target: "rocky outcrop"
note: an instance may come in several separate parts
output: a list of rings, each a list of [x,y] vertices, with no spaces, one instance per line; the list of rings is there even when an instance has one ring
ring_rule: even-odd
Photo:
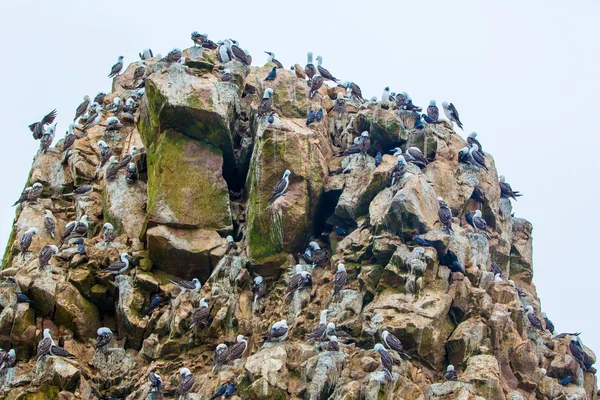
[[[255,68],[236,61],[220,63],[214,50],[195,47],[184,50],[182,62],[146,59],[145,94],[131,88],[136,62],[113,80],[113,91],[104,98],[105,115],[99,125],[75,132],[77,139],[69,151],[62,152],[62,143],[36,156],[26,186],[39,182],[44,186],[40,199],[18,205],[13,230],[3,259],[1,276],[14,278],[0,285],[0,347],[16,349],[17,366],[0,372],[0,397],[11,399],[158,399],[146,378],[151,371],[162,375],[162,398],[176,398],[180,368],[188,368],[196,378],[188,399],[209,399],[223,384],[236,383],[235,399],[472,399],[596,399],[595,354],[584,345],[581,364],[569,348],[570,334],[560,339],[532,326],[524,310],[531,305],[539,318],[542,309],[533,280],[532,224],[513,215],[510,200],[501,198],[496,168],[491,154],[484,155],[489,172],[458,161],[457,152],[467,145],[447,121],[415,128],[417,115],[390,102],[363,103],[345,96],[346,111],[339,114],[334,101],[344,88],[325,84],[311,98],[307,82],[292,71],[278,69],[276,80],[264,80],[275,64]],[[139,148],[131,160],[139,174],[134,182],[122,168],[113,179],[105,179],[106,167],[99,167],[101,139],[118,159],[126,157],[133,145]],[[397,162],[390,149],[418,147],[430,162],[424,169],[411,163],[405,174],[392,182],[392,172]],[[381,343],[384,330],[401,341],[406,355],[392,351],[391,378],[382,368],[374,344]],[[213,368],[215,349],[221,343],[232,349],[241,334],[249,345],[239,358]],[[45,328],[59,345],[75,357],[34,357]],[[328,336],[306,340],[327,308],[327,322],[334,322],[340,351],[336,351]],[[105,130],[115,98],[132,99],[134,110],[114,109],[124,125],[117,131]],[[263,341],[262,334],[284,318],[290,330],[284,342]],[[355,137],[369,131],[370,147],[366,154],[350,154]],[[88,217],[88,230],[60,239],[68,223]],[[452,213],[451,232],[440,223],[438,196],[443,198]],[[130,257],[130,268],[113,276],[105,270],[125,253]],[[95,349],[97,328],[109,327],[115,335],[107,346]],[[479,209],[488,226],[487,233],[474,229],[465,219]],[[44,245],[61,246],[41,270],[37,256]],[[287,169],[291,172],[285,196],[273,196],[273,188]],[[26,254],[21,254],[19,240],[31,228],[38,228]],[[263,117],[257,114],[266,89],[273,89],[272,104]],[[303,254],[310,241],[316,242],[325,256],[311,259]],[[54,238],[44,229],[44,210],[51,211],[56,226]],[[338,263],[345,266],[347,282],[334,294]],[[90,192],[74,196],[63,196],[84,183],[93,186]],[[443,376],[449,364],[454,366],[459,379],[447,382]],[[197,291],[179,282],[196,278],[203,284]],[[252,291],[256,276],[262,276],[266,291]],[[306,119],[311,109],[324,115],[307,126]],[[483,205],[471,199],[476,188],[485,194]],[[491,272],[492,260],[503,270],[501,280]],[[115,238],[103,232],[105,222],[113,225]],[[202,301],[209,306],[206,314],[197,313]],[[33,302],[17,302],[18,292]],[[569,375],[572,382],[562,387],[559,382]],[[232,79],[220,79],[226,68]]]

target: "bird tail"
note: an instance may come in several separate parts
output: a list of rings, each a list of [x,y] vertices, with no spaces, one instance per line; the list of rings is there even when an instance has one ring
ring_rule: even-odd
[[[460,129],[464,131],[463,126],[463,124],[459,121],[457,121],[457,125],[458,125]]]

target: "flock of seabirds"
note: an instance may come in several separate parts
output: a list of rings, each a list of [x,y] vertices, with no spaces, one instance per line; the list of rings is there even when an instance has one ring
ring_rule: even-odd
[[[155,57],[149,48],[139,54],[141,60],[134,71],[132,86],[122,86],[132,94],[125,101],[117,96],[105,109],[112,114],[106,121],[106,132],[115,132],[123,127],[122,121],[133,124],[139,100],[145,93],[146,66],[144,61]],[[105,112],[104,101],[105,93],[98,93],[93,100],[86,96],[76,110],[74,119],[66,132],[62,147],[65,158],[77,139],[75,128],[84,133],[89,128],[100,124]],[[415,113],[415,129],[423,129],[425,124],[440,124],[440,114],[435,99],[431,101],[425,113],[421,114],[422,108],[414,105],[408,93],[392,93],[387,86],[381,96],[381,105]],[[98,171],[105,166],[104,179],[115,179],[120,170],[124,169],[127,183],[135,183],[138,178],[137,168],[133,158],[138,150],[134,145],[128,154],[119,161],[105,141],[101,140],[97,142],[100,152]],[[191,38],[197,48],[216,50],[218,61],[224,63],[236,60],[250,66],[252,59],[248,51],[241,49],[237,41],[228,39],[216,43],[208,39],[208,35],[193,32]],[[322,310],[320,320],[307,337],[309,341],[321,342],[325,351],[340,351],[339,344],[353,341],[350,334],[326,319],[331,310]],[[292,69],[298,78],[306,79],[310,88],[309,96],[313,97],[326,80],[340,82],[322,64],[322,56],[316,57],[317,65],[313,65],[313,54],[309,52],[305,68],[296,64]],[[380,365],[389,380],[393,380],[392,367],[395,362],[390,352],[394,352],[401,358],[410,358],[398,338],[388,331],[382,331],[381,342],[373,346],[380,356]],[[404,153],[398,146],[391,151],[398,160],[392,171],[390,185],[394,184],[408,172],[408,162],[425,169],[430,162],[417,147],[410,147]],[[215,348],[213,371],[243,357],[248,347],[247,337],[238,334],[236,343],[230,346],[222,343]],[[44,153],[51,145],[54,139],[57,111],[53,110],[39,121],[28,125],[34,138],[40,141],[40,152]],[[85,254],[84,239],[88,232],[88,217],[84,215],[81,219],[69,222],[60,236],[60,247],[71,241],[80,254]],[[474,131],[467,138],[468,145],[458,152],[458,161],[488,172],[482,147]],[[334,111],[344,115],[348,96],[366,104],[378,104],[377,97],[365,101],[359,86],[353,82],[347,81],[338,85],[346,88],[346,96],[339,92],[334,103]],[[75,357],[54,342],[49,329],[44,329],[42,338],[37,347],[38,361],[46,356]],[[329,253],[312,240],[303,254],[298,255],[299,261],[323,267],[329,259]],[[312,274],[298,265],[287,286],[286,299],[297,291],[312,287]],[[570,353],[585,371],[591,367],[578,337],[580,333],[562,333],[554,338],[572,337],[569,346]],[[369,133],[365,131],[341,155],[361,155],[365,158],[371,146]],[[544,324],[535,314],[532,306],[526,306],[525,312],[532,328],[539,331],[554,333],[554,324],[542,313]],[[288,336],[289,328],[285,319],[275,323],[263,337],[265,341],[284,342]],[[192,315],[191,327],[207,324],[210,316],[209,298],[201,298],[199,307]],[[274,116],[271,112],[273,90],[267,87],[258,108],[258,115],[272,124]],[[24,190],[15,205],[37,202],[43,193],[43,184],[36,183]],[[177,392],[182,399],[193,389],[195,378],[188,368],[182,368]],[[126,272],[133,260],[128,253],[123,253],[119,260],[104,268],[104,272],[116,275]],[[444,200],[438,196],[439,206],[438,217],[448,234],[452,234],[452,212]],[[466,221],[478,232],[489,238],[486,222],[479,209],[474,214],[466,213]],[[53,255],[65,249],[49,243],[40,250],[38,256],[40,270],[48,266]],[[348,281],[344,264],[339,264],[333,282],[332,300],[338,296]],[[286,194],[291,171],[286,170],[273,189],[270,202]],[[106,349],[114,336],[110,328],[103,327],[97,330],[96,350]],[[260,275],[253,279],[252,290],[255,302],[267,295],[267,284]],[[0,349],[0,374],[15,365],[15,349],[6,352]],[[198,293],[203,285],[195,277],[192,281],[171,281],[181,289],[180,294],[186,291]],[[452,103],[443,102],[443,110],[448,120],[464,129],[457,110]],[[515,199],[522,195],[516,191],[500,175],[499,184],[502,198]],[[231,381],[222,385],[211,399],[228,398],[236,392],[235,382]],[[37,229],[32,227],[22,235],[19,242],[22,255],[27,253]],[[44,210],[45,233],[55,239],[55,219],[50,210]],[[160,393],[164,381],[156,370],[148,375],[151,392]],[[284,68],[272,52],[266,52],[270,63],[275,65],[264,80],[268,81],[277,79],[277,70]],[[174,48],[164,58],[158,55],[159,62],[168,63],[184,62],[182,52]],[[103,226],[103,241],[110,244],[117,236],[114,226],[106,222]],[[65,196],[85,196],[93,190],[92,185],[81,185]],[[310,109],[306,123],[307,127],[323,117],[323,108],[316,111]],[[33,303],[19,288],[15,278],[7,277],[8,281],[15,285],[17,292],[17,301]],[[110,71],[109,78],[119,76],[124,67],[121,55]],[[486,197],[481,187],[476,186],[471,198],[482,205]],[[504,280],[499,266],[492,260],[490,268],[496,282]],[[445,376],[446,380],[457,380],[459,376],[453,365],[449,365]],[[432,243],[416,235],[412,238],[417,246],[433,247]],[[159,306],[160,298],[156,295],[144,312],[148,314]],[[449,266],[452,272],[465,273],[464,269],[455,258]],[[237,249],[237,245],[229,235],[226,255]],[[222,69],[221,81],[229,81],[233,78],[229,69]],[[559,381],[565,387],[574,378],[566,376]],[[382,154],[378,151],[375,160],[377,166],[381,163]],[[337,234],[343,235],[347,233],[344,228],[336,227]],[[527,294],[515,287],[522,298]]]

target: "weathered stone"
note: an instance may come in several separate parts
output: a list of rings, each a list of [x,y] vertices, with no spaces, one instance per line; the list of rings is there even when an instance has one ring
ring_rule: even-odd
[[[68,391],[73,390],[78,384],[80,376],[80,371],[68,361],[60,357],[48,356],[36,364],[33,374],[33,380],[35,385],[49,384]]]
[[[95,305],[85,298],[82,295],[75,287],[70,284],[64,284],[58,292],[56,300],[56,310],[54,318],[55,323],[68,328],[81,338],[93,337],[100,326],[99,312]]]
[[[446,346],[449,362],[456,367],[464,365],[468,358],[480,352],[479,348],[482,344],[484,337],[486,337],[486,325],[481,321],[473,318],[465,321],[458,325],[448,340]]]
[[[478,355],[470,358],[467,362],[466,370],[460,376],[461,380],[471,384],[476,390],[477,394],[489,400],[504,400],[505,398],[500,379],[500,372],[498,362],[494,356],[490,355]]]

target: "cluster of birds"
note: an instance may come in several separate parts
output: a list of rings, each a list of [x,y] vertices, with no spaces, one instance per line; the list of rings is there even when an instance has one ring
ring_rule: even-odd
[[[151,49],[143,49],[130,85],[122,86],[132,94],[124,101],[117,96],[105,109],[114,114],[106,120],[106,132],[115,132],[123,127],[122,121],[132,124],[139,99],[144,95],[147,70],[145,61],[155,57]],[[360,87],[352,81],[341,82],[322,66],[323,58],[316,56],[317,66],[313,62],[313,54],[309,51],[305,68],[296,65],[292,68],[298,78],[307,79],[309,97],[313,97],[326,80],[346,89],[346,95],[338,93],[333,109],[339,114],[345,114],[347,97],[365,103]],[[100,124],[103,118],[105,93],[99,93],[92,102],[86,94],[83,102],[77,107],[73,123],[69,125],[62,145],[65,157],[77,139],[75,128],[84,133],[89,128]],[[431,100],[424,114],[406,92],[392,93],[387,86],[381,97],[381,107],[392,107],[415,114],[415,129],[423,129],[425,124],[440,124],[440,113],[435,100]],[[69,222],[60,236],[59,246],[52,244],[42,247],[38,255],[40,269],[50,264],[52,256],[63,250],[60,246],[72,239],[80,254],[85,254],[84,239],[89,230],[90,219],[85,214],[81,219]],[[97,142],[100,158],[98,170],[105,167],[104,178],[108,180],[115,178],[120,170],[126,168],[126,181],[133,184],[138,178],[137,168],[133,159],[139,149],[133,145],[128,154],[119,161],[105,141],[101,140]],[[340,351],[340,343],[348,343],[354,340],[347,330],[326,320],[332,310],[324,309],[321,313],[319,322],[307,336],[307,340],[319,342],[325,351]],[[225,63],[236,60],[248,66],[252,63],[252,56],[231,38],[216,42],[208,40],[208,35],[192,32],[191,37],[196,49],[216,50],[218,61]],[[395,186],[408,171],[408,162],[423,170],[431,163],[418,147],[408,147],[405,152],[398,146],[391,151],[398,160],[391,173],[391,186]],[[381,341],[373,347],[379,355],[381,367],[389,379],[393,379],[392,368],[395,360],[389,352],[394,352],[401,358],[410,359],[398,338],[385,329],[381,334]],[[247,337],[239,335],[231,346],[220,342],[214,353],[213,370],[221,368],[243,357],[248,347]],[[40,141],[40,153],[45,152],[53,143],[57,113],[55,109],[29,126],[34,138]],[[467,145],[457,153],[459,162],[488,172],[483,149],[477,138],[477,133],[473,132],[467,137]],[[312,274],[298,264],[287,284],[285,299],[313,285]],[[49,329],[45,329],[37,348],[38,360],[46,356],[73,357],[69,352],[55,343]],[[326,265],[330,255],[317,242],[311,241],[304,253],[298,255],[299,261],[317,267]],[[371,146],[370,133],[364,130],[341,155],[367,157]],[[198,307],[192,315],[190,327],[207,326],[210,317],[209,298],[200,298]],[[290,331],[285,319],[274,323],[269,331],[263,335],[263,341],[284,342]],[[334,277],[332,294],[327,305],[338,297],[348,282],[348,276],[344,264],[339,263]],[[272,124],[273,88],[266,88],[256,113]],[[196,378],[188,368],[181,368],[178,393],[182,398],[192,391]],[[24,190],[15,205],[37,202],[44,190],[42,183],[36,183]],[[478,208],[473,214],[466,212],[466,221],[478,232],[489,238],[487,223]],[[125,273],[133,260],[129,253],[123,253],[118,260],[102,270],[115,275]],[[450,235],[454,232],[452,226],[452,212],[446,202],[439,197],[439,221]],[[577,333],[571,336],[569,351],[584,368],[589,368]],[[286,170],[273,189],[269,201],[285,196],[289,185],[290,170]],[[113,333],[109,327],[98,328],[95,349],[100,350],[106,349],[113,338]],[[553,331],[554,327],[544,314],[545,328],[530,306],[526,306],[525,311],[531,325],[536,329]],[[263,278],[258,275],[253,278],[252,291],[255,304],[267,294],[267,285]],[[443,110],[448,120],[463,129],[459,114],[454,104],[443,101]],[[197,294],[203,286],[198,278],[188,281],[172,281],[183,293],[187,290]],[[19,239],[21,254],[25,256],[38,230],[31,227]],[[54,240],[56,223],[50,210],[44,210],[44,232]],[[168,63],[183,63],[184,59],[181,50],[173,49],[164,58],[157,54],[158,61]],[[499,181],[501,197],[515,199],[522,194],[514,191],[501,175]],[[155,370],[148,374],[148,381],[152,392],[160,393],[163,383],[162,378]],[[223,384],[211,398],[231,397],[235,391],[235,383],[231,381]],[[270,63],[275,65],[264,80],[272,81],[277,79],[277,69],[284,68],[272,52],[266,52]],[[5,353],[0,350],[0,372],[15,363],[15,350]],[[108,244],[117,238],[116,230],[109,222],[103,225],[103,241]],[[323,119],[323,108],[309,110],[306,127]],[[90,185],[81,185],[65,196],[87,196],[94,188]],[[121,55],[110,70],[109,79],[119,76],[124,66]],[[486,201],[482,187],[476,186],[471,197],[481,205]],[[452,272],[466,272],[455,256],[449,266]],[[149,314],[161,304],[157,294],[144,311]],[[434,247],[432,243],[416,235],[412,238],[417,246]],[[450,364],[445,375],[447,380],[457,380],[459,375]],[[491,269],[497,281],[502,281],[501,269],[492,261]],[[227,236],[227,254],[238,248],[232,236]],[[221,80],[228,81],[233,78],[230,69],[222,69]],[[32,302],[16,286],[18,302]],[[338,226],[335,231],[342,236],[348,234],[344,228]],[[382,155],[379,151],[375,158],[376,166],[381,163]],[[377,103],[377,97],[370,99],[371,104]]]

